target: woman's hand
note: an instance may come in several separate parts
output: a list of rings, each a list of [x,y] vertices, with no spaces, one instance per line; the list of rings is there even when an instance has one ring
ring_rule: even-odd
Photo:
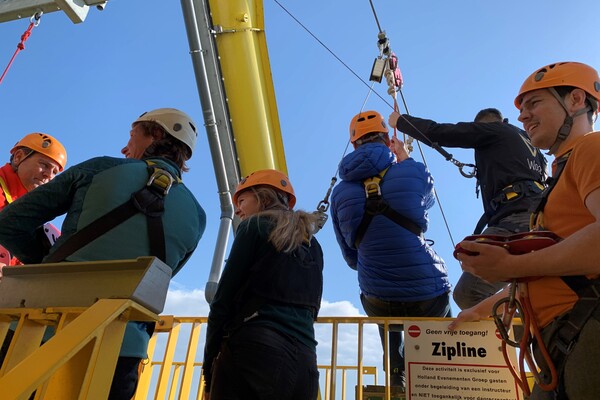
[[[392,137],[391,140],[390,147],[389,147],[391,151],[395,154],[398,162],[401,162],[409,158],[408,152],[406,151],[404,143],[396,137]]]

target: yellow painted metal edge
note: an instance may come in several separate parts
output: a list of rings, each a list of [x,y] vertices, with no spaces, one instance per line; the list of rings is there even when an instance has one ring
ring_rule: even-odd
[[[263,2],[259,0],[254,1],[232,0],[209,0],[214,27],[218,27],[216,37],[216,41],[228,104],[241,173],[243,177],[259,169],[271,168],[279,170],[287,174],[287,169],[271,71],[264,28]]]

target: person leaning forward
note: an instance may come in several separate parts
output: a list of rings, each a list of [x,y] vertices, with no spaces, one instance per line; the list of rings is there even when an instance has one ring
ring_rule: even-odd
[[[191,158],[197,135],[195,124],[187,114],[175,109],[163,108],[144,113],[132,123],[129,142],[122,152],[128,158],[99,157],[88,160],[67,169],[50,182],[23,196],[0,212],[0,242],[25,263],[69,261],[76,262],[106,260],[133,259],[142,256],[157,256],[171,268],[174,275],[185,265],[196,248],[205,228],[206,218],[204,211],[190,191],[181,180],[182,171],[187,171],[186,161]],[[151,174],[158,169],[171,177],[173,183],[164,198],[164,211],[162,215],[163,245],[153,246],[150,236],[162,233],[153,229],[149,232],[147,218],[141,214],[134,215],[114,228],[92,239],[84,247],[73,246],[71,238],[111,211],[129,201],[134,194],[147,186]],[[109,395],[110,400],[131,399],[137,386],[139,362],[145,357],[153,325],[143,322],[129,322],[126,329]],[[66,216],[62,227],[62,235],[47,255],[35,239],[35,228],[66,212]]]

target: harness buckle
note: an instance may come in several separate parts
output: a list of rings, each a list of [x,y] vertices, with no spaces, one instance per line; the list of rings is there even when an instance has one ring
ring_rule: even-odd
[[[559,351],[565,355],[571,354],[570,353],[576,341],[572,340],[567,343],[560,335],[557,335],[555,339],[553,344]]]
[[[373,179],[371,182],[365,182],[364,184],[366,197],[369,198],[373,196],[381,196],[381,189],[378,181],[375,181],[372,177],[371,179]]]
[[[159,192],[166,196],[175,181],[170,173],[162,169],[158,168],[154,168],[154,170],[147,183],[146,186],[155,189]]]

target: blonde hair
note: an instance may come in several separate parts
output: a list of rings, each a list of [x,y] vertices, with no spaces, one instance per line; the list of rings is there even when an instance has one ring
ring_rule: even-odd
[[[290,210],[288,204],[289,199],[287,194],[268,186],[258,186],[250,188],[257,197],[259,205],[259,212],[256,217],[267,217],[274,222],[274,226],[269,236],[269,240],[276,250],[281,252],[288,253],[292,252],[298,248],[304,243],[309,243],[312,237],[318,229],[317,224],[320,218],[313,214],[300,210]]]

